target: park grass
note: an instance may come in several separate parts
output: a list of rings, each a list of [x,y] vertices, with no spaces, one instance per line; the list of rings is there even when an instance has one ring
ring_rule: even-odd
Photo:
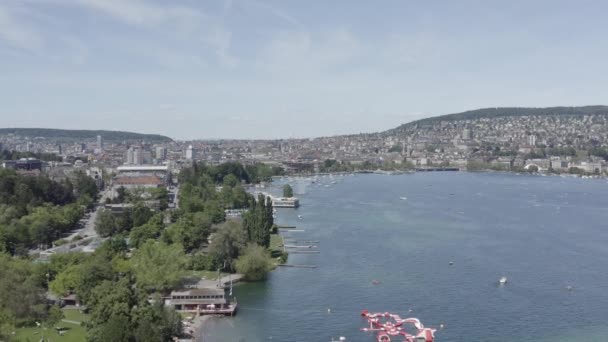
[[[63,310],[65,318],[63,319],[81,322],[86,321],[89,319],[89,315],[83,313],[76,309],[65,309]]]
[[[280,234],[270,234],[270,244],[268,249],[272,258],[272,269],[275,269],[278,265],[282,263],[286,260],[287,254],[284,249],[284,240]],[[285,260],[281,260],[282,256],[284,256]]]
[[[209,280],[217,280],[218,276],[218,272],[217,271],[199,270],[191,270],[193,271],[188,271],[185,276],[190,276],[202,278]]]
[[[271,234],[270,237],[270,242],[269,249],[272,254],[273,252],[274,251],[278,251],[283,252],[283,241],[282,237],[278,234]]]
[[[59,335],[54,328],[48,328],[26,327],[16,329],[16,335],[9,341],[14,342],[38,342],[44,335],[45,341],[52,342],[79,342],[86,341],[86,329],[79,324],[75,324],[62,321],[56,324],[56,327],[68,328],[67,329],[63,336]],[[68,320],[81,322],[88,320],[88,315],[81,313],[75,309],[66,309],[64,312],[65,319]]]

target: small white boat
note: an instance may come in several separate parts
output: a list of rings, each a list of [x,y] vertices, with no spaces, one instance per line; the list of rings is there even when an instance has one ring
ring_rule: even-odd
[[[507,277],[504,276],[499,279],[499,284],[501,285],[505,285],[507,282]]]
[[[407,200],[407,197],[403,196],[402,197],[401,195],[400,200]]]
[[[302,215],[298,215],[299,220],[300,219],[303,219]]]

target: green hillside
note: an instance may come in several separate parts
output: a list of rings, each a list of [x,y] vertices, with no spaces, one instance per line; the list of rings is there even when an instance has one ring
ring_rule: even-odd
[[[468,111],[460,113],[436,116],[414,121],[400,126],[390,131],[398,130],[415,125],[422,126],[442,121],[472,120],[484,118],[490,118],[514,116],[573,116],[596,115],[608,115],[608,106],[603,106],[599,105],[597,106],[564,107],[529,108],[523,107],[508,107],[486,108]]]
[[[94,139],[99,135],[101,135],[105,141],[142,140],[153,142],[167,142],[172,141],[172,139],[163,135],[153,134],[144,134],[120,131],[94,130],[76,130],[58,129],[36,128],[0,128],[0,135],[12,134],[29,137],[40,137],[50,139],[63,139],[67,140],[71,139],[78,140]]]

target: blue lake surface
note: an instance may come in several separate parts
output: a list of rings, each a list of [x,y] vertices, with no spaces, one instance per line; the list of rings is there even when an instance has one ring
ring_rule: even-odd
[[[366,175],[321,177],[313,184],[310,179],[297,178],[289,180],[302,203],[299,209],[279,209],[277,223],[295,226],[306,231],[284,233],[286,238],[320,241],[317,255],[291,254],[288,263],[319,265],[316,269],[281,268],[273,272],[266,282],[237,285],[233,290],[240,304],[237,317],[211,319],[204,334],[204,342],[244,341],[330,341],[332,337],[345,336],[348,342],[374,341],[373,335],[359,331],[366,324],[359,315],[361,310],[386,311],[419,318],[425,325],[436,327],[442,322],[446,327],[435,334],[438,342],[541,341],[608,341],[608,182],[600,180],[491,173],[438,172],[401,175]],[[278,195],[285,180],[274,182],[272,192]],[[500,276],[508,276],[507,286],[497,286]]]

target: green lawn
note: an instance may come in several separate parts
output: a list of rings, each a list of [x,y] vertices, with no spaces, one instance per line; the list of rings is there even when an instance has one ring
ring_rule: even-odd
[[[58,327],[67,328],[63,336],[59,335],[53,328],[38,328],[34,327],[22,328],[17,329],[15,337],[10,341],[29,342],[38,342],[44,335],[45,341],[52,342],[79,342],[86,341],[86,329],[79,324],[60,322],[55,326]],[[65,319],[80,322],[88,320],[88,315],[80,313],[78,310],[69,309],[71,310],[64,310]]]
[[[275,250],[282,252],[283,250],[283,241],[282,237],[278,234],[271,234],[270,237],[270,244],[269,249],[271,252]]]
[[[69,320],[82,322],[83,321],[87,321],[89,316],[90,315],[82,313],[78,310],[74,309],[65,309],[64,311],[63,309],[64,315],[64,319]]]
[[[188,271],[186,275],[191,276],[203,278],[210,280],[217,280],[218,272],[216,271],[210,271],[203,270],[199,271]],[[225,273],[222,275],[226,275]]]
[[[280,260],[279,257],[283,255],[286,257],[287,253],[284,250],[284,241],[281,235],[277,234],[271,234],[270,245],[268,249],[273,259],[272,264],[273,262],[273,268],[276,268],[279,263],[284,263],[286,259]]]

